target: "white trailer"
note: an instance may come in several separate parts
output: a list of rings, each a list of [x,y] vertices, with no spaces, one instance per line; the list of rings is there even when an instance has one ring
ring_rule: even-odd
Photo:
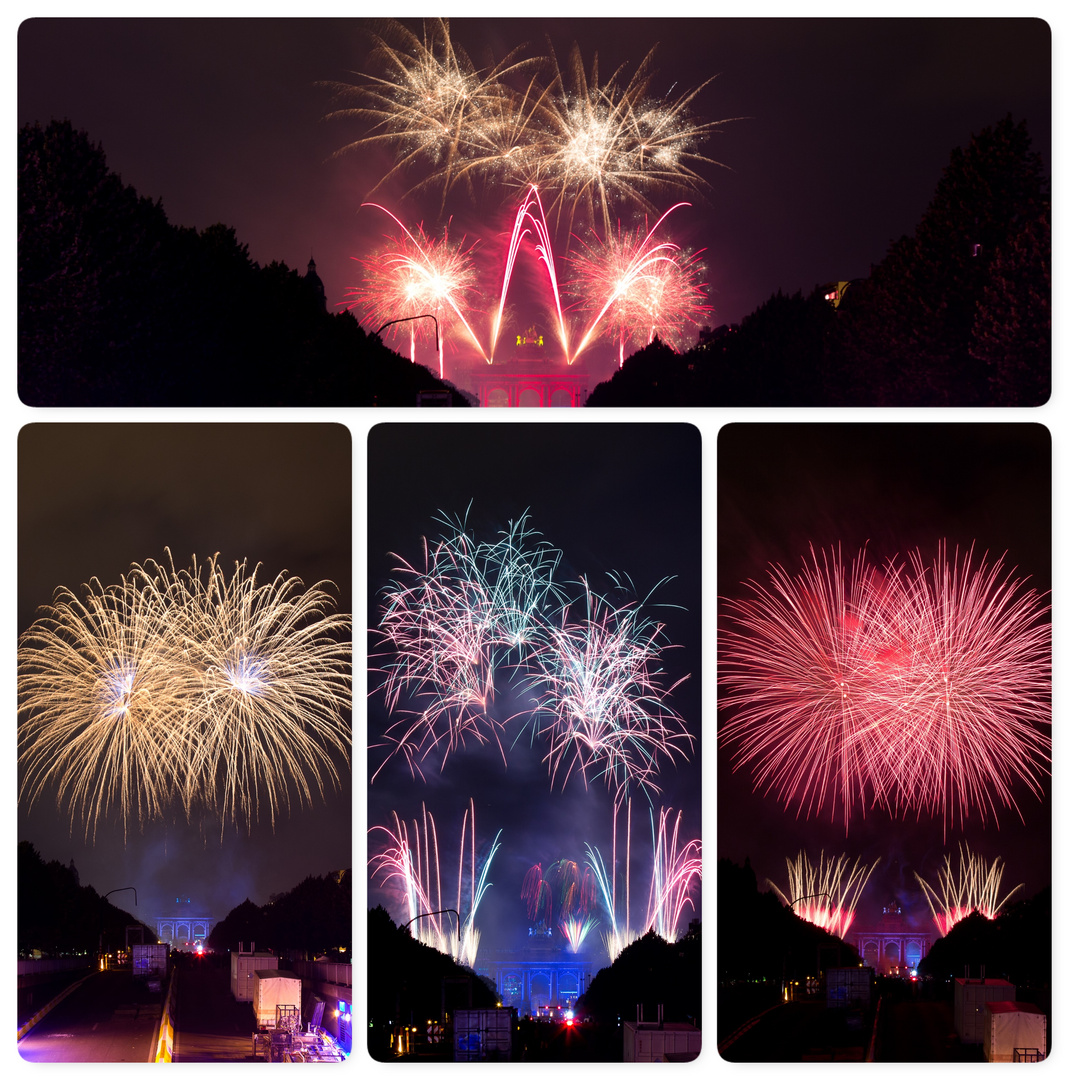
[[[291,971],[281,970],[278,967],[253,971],[253,1004],[257,1029],[272,1029],[276,1026],[277,1007],[281,1005],[291,1012],[295,1007],[298,1024],[300,1020],[302,987],[300,977]]]
[[[954,990],[954,1008],[955,1030],[959,1036],[962,1044],[983,1044],[984,1008],[987,1003],[997,1001],[1015,1001],[1017,988],[1006,980],[997,978],[983,979],[970,979],[956,978]]]
[[[278,967],[278,958],[267,952],[244,952],[239,945],[239,952],[231,952],[231,991],[236,1001],[253,1001],[253,976],[255,971],[269,969]]]
[[[691,1061],[696,1059],[701,1051],[701,1030],[687,1023],[659,1023],[625,1022],[623,1034],[623,1060],[637,1062]]]
[[[1046,1057],[1047,1039],[1047,1017],[1039,1007],[1033,1004],[1013,1001],[990,1001],[985,1004],[983,1042],[985,1059],[989,1062],[1011,1062],[1015,1060],[1042,1060]]]

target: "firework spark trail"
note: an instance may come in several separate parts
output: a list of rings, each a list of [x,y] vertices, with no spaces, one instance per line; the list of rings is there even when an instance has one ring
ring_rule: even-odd
[[[956,876],[952,868],[950,856],[945,856],[943,869],[938,872],[939,893],[916,872],[914,876],[922,887],[940,933],[943,937],[959,922],[975,912],[993,921],[1008,901],[1024,884],[1019,884],[999,900],[1002,877],[1005,867],[997,856],[989,866],[983,857],[972,854],[966,843],[959,846],[959,868]]]
[[[624,342],[627,335],[645,336],[647,345],[657,335],[667,342],[680,343],[685,325],[695,325],[708,310],[699,277],[702,269],[697,256],[681,257],[679,246],[669,241],[652,244],[654,235],[670,214],[688,203],[678,203],[661,215],[651,230],[607,232],[605,241],[599,245],[586,244],[583,251],[569,258],[575,275],[571,289],[582,298],[582,309],[595,314],[575,353],[577,357],[596,335],[601,321],[606,318],[618,338],[622,367]]]
[[[417,315],[432,314],[443,324],[438,340],[439,378],[444,377],[444,346],[449,312],[455,315],[480,353],[486,358],[483,348],[460,307],[463,294],[475,287],[475,275],[472,262],[473,247],[465,247],[463,242],[450,244],[447,228],[440,241],[427,237],[420,226],[418,238],[391,212],[376,204],[362,204],[383,211],[398,225],[403,235],[399,238],[389,238],[387,249],[370,260],[358,260],[364,271],[364,285],[351,287],[347,293],[350,306],[360,305],[369,318],[382,324],[394,320],[410,319],[411,359],[415,360],[415,338],[428,332],[418,325]]]
[[[443,202],[451,189],[462,180],[472,196],[503,184],[523,189],[535,185],[552,194],[558,223],[572,229],[577,211],[608,228],[612,203],[625,199],[649,211],[651,195],[666,190],[700,192],[709,185],[698,170],[719,163],[699,152],[699,145],[727,120],[709,122],[691,117],[693,104],[712,79],[671,100],[658,100],[649,94],[656,74],[652,49],[625,83],[622,66],[602,83],[596,56],[588,71],[577,46],[570,49],[568,65],[563,71],[550,45],[543,56],[522,57],[522,47],[479,70],[453,42],[447,20],[426,22],[422,39],[396,23],[388,30],[396,45],[376,35],[368,73],[356,85],[331,84],[340,105],[329,117],[354,118],[368,126],[366,133],[344,149],[383,144],[394,149],[395,161],[384,180],[403,171],[422,170],[413,192],[439,186]]]
[[[85,586],[84,602],[64,588],[19,640],[19,763],[23,773],[19,795],[31,807],[54,785],[57,804],[84,821],[87,839],[114,808],[120,813],[125,837],[132,822],[162,819],[180,806],[188,818],[196,807],[249,827],[266,812],[273,826],[278,813],[340,781],[335,758],[348,758],[350,727],[346,715],[351,703],[350,618],[333,612],[333,600],[319,585],[304,589],[300,579],[283,575],[262,586],[241,562],[229,583],[213,556],[204,582],[194,560],[191,572],[151,562],[135,566],[119,585],[105,588],[95,579]]]
[[[397,712],[403,695],[425,704],[391,726],[385,737],[392,750],[371,780],[394,754],[403,753],[413,774],[422,773],[419,764],[435,747],[443,748],[442,762],[470,736],[479,742],[495,742],[505,760],[500,734],[505,724],[492,716],[495,672],[510,656],[519,656],[538,639],[545,608],[556,610],[562,602],[562,591],[553,578],[562,555],[530,528],[526,512],[491,542],[476,543],[463,519],[439,518],[446,531],[433,549],[426,548],[425,565],[420,571],[401,559],[395,571],[401,578],[387,587],[378,632],[389,650],[390,661],[382,688],[388,709]]]
[[[971,809],[997,822],[997,802],[1020,811],[1010,786],[1017,780],[1038,796],[1050,757],[1050,628],[1040,596],[1004,572],[1003,562],[973,564],[972,552],[950,560],[943,544],[931,568],[918,550],[906,570],[890,560],[882,573],[866,563],[863,551],[848,572],[838,553],[813,553],[797,577],[773,566],[770,587],[748,582],[753,598],[725,602],[725,614],[734,627],[721,630],[721,704],[734,710],[721,732],[722,743],[738,743],[734,766],[755,765],[755,785],[811,816],[830,803],[833,821],[838,809],[848,830],[851,811],[880,805],[894,817],[911,812],[943,815],[945,828],[964,821]]]
[[[545,643],[531,652],[530,683],[542,687],[531,729],[547,736],[550,745],[545,757],[552,785],[560,778],[561,790],[576,771],[587,785],[590,778],[603,777],[619,805],[634,784],[648,793],[661,791],[655,782],[661,757],[686,757],[686,749],[695,741],[665,699],[685,680],[664,687],[659,659],[665,647],[664,626],[645,617],[636,601],[615,609],[603,598],[595,595],[584,580],[586,616],[573,621],[568,607],[563,609],[560,624],[547,628]]]
[[[570,365],[574,358],[569,357],[568,335],[562,308],[550,236],[537,188],[532,186],[529,190],[515,217],[506,261],[498,310],[493,323],[490,341],[490,358],[491,362],[500,331],[505,303],[519,246],[527,232],[525,221],[530,223],[536,237],[536,251],[540,260],[546,268],[556,309],[559,335],[565,357]]]
[[[769,878],[768,883],[788,908],[801,918],[844,939],[853,921],[855,910],[864,889],[879,859],[870,866],[862,865],[859,857],[851,866],[847,855],[826,859],[822,850],[818,865],[813,865],[805,852],[801,851],[795,861],[787,860],[788,888],[786,894]]]
[[[651,829],[654,835],[653,871],[651,878],[646,924],[666,941],[673,942],[678,939],[679,923],[688,904],[694,910],[694,904],[690,894],[694,880],[702,877],[701,840],[691,840],[679,847],[679,831],[682,820],[682,811],[678,811],[674,825],[669,827],[670,808],[660,810],[658,825],[654,828],[651,809]]]
[[[470,967],[475,963],[480,935],[475,923],[477,912],[489,884],[487,877],[492,860],[500,846],[501,829],[495,836],[485,857],[480,860],[476,853],[474,800],[470,800],[462,821],[456,897],[456,918],[451,926],[442,905],[441,873],[436,825],[432,814],[422,807],[422,835],[418,819],[412,822],[412,843],[406,823],[394,812],[394,830],[382,825],[368,829],[369,840],[373,833],[384,833],[384,847],[369,858],[369,872],[385,887],[392,885],[401,893],[413,937]],[[468,902],[464,906],[465,856],[471,850],[467,872]],[[470,849],[466,842],[470,832]]]

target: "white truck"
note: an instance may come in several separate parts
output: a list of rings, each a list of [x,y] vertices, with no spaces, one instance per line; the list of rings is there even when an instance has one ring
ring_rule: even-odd
[[[253,973],[253,992],[252,1001],[257,1030],[275,1029],[280,1006],[283,1015],[293,1016],[295,1012],[298,1028],[300,1024],[302,987],[300,977],[293,972],[276,968],[256,969]]]

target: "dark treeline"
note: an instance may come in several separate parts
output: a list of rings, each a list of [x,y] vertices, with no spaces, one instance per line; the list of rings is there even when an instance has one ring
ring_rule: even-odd
[[[837,406],[1031,406],[1044,403],[1050,395],[1051,351],[1050,271],[1051,249],[1049,185],[1025,125],[1007,117],[953,152],[929,206],[913,234],[895,241],[867,279],[848,284],[837,308],[824,298],[826,286],[817,286],[808,296],[777,293],[736,327],[723,327],[680,356],[657,341],[629,358],[609,382],[597,386],[586,403],[591,406]]]
[[[663,1020],[671,1022],[688,1022],[701,1027],[701,926],[698,922],[676,942],[670,944],[651,930],[622,950],[610,967],[601,969],[577,1004],[577,1010],[601,1023],[616,1026],[618,1019],[635,1021],[640,1004],[645,1022],[658,1020],[658,1006],[663,1006]]]
[[[418,392],[445,389],[428,370],[391,352],[348,312],[328,313],[316,280],[278,262],[259,267],[232,229],[220,223],[203,230],[170,225],[162,204],[141,196],[107,168],[104,151],[66,121],[20,128],[18,162],[18,384],[20,398],[29,405],[248,406],[415,405]],[[457,393],[453,405],[468,403]]]
[[[425,1031],[428,1018],[442,1018],[443,1009],[450,1012],[457,1008],[494,1008],[499,1002],[493,986],[443,953],[414,939],[407,928],[396,926],[382,905],[368,911],[366,972],[367,978],[368,1050],[374,1060],[391,1060],[390,1037],[406,1025],[417,1025]],[[452,1049],[443,1047],[443,1054]]]
[[[50,958],[86,954],[94,957],[100,948],[111,953],[125,945],[127,926],[140,925],[144,942],[156,942],[155,930],[138,923],[131,915],[103,898],[91,887],[81,885],[73,860],[67,867],[55,860],[46,863],[31,843],[23,841],[18,844],[17,871],[17,939],[19,958],[29,958],[37,953]]]
[[[309,876],[288,892],[272,895],[267,904],[260,906],[247,899],[233,909],[213,928],[208,940],[210,947],[217,951],[236,951],[241,943],[248,949],[254,941],[258,951],[268,950],[293,956],[303,954],[306,959],[322,957],[341,962],[352,962],[352,876],[349,869],[321,876]]]
[[[955,925],[946,936],[937,939],[919,965],[920,974],[942,982],[956,978],[1004,978],[1015,985],[1017,1000],[1035,1003],[1050,1013],[1053,946],[1052,941],[1052,892],[1049,886],[1029,898],[1006,906],[994,921],[976,912]]]

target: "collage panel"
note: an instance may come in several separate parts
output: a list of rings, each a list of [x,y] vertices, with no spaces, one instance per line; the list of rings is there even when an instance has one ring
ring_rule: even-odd
[[[368,1053],[375,1060],[617,1061],[652,1044],[675,1060],[692,1060],[701,1049],[702,992],[702,624],[701,437],[686,424],[380,424],[368,440]]]
[[[286,1033],[292,1060],[343,1060],[351,1050],[353,990],[352,964],[352,440],[345,426],[329,423],[41,423],[22,428],[18,464],[18,834],[19,1056],[29,1062],[282,1060],[260,1028]],[[302,1004],[322,1030],[308,1034]]]
[[[18,393],[25,406],[398,407],[1034,407],[1049,400],[1051,381],[1051,27],[1040,19],[498,18],[206,19],[29,19],[19,27]]]
[[[722,1059],[739,1062],[838,1061],[951,1062],[1042,1059],[1048,1049],[1052,977],[1051,578],[1052,573],[1051,438],[1044,425],[963,423],[731,424],[721,429],[718,446],[717,1040]]]

